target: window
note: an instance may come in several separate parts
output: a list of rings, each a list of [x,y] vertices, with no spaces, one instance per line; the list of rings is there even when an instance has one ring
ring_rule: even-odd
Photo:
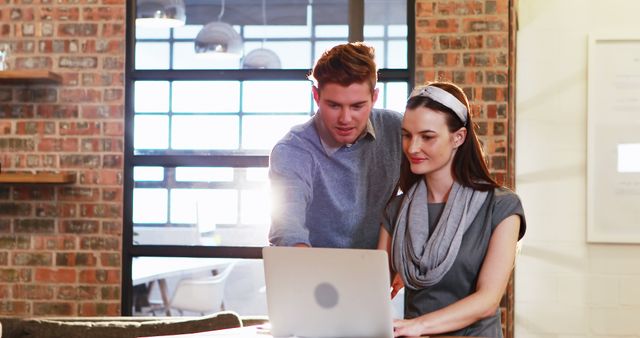
[[[148,315],[149,305],[144,299],[154,276],[177,265],[171,278],[156,278],[158,286],[150,294],[164,296],[167,305],[181,280],[224,271],[219,267],[208,269],[187,269],[188,262],[221,259],[234,269],[227,278],[237,278],[233,285],[246,285],[247,290],[226,290],[228,309],[243,314],[265,314],[261,280],[260,248],[266,244],[269,225],[269,184],[267,176],[268,156],[271,148],[292,126],[306,121],[316,109],[311,93],[311,83],[305,78],[315,60],[328,48],[347,41],[363,40],[376,48],[376,60],[380,68],[379,97],[375,107],[402,111],[412,81],[413,19],[413,1],[401,0],[233,0],[184,0],[184,25],[173,27],[149,27],[135,22],[136,13],[143,14],[161,1],[137,0],[137,7],[130,3],[128,37],[125,182],[126,188],[124,223],[123,313]],[[134,262],[147,256],[168,257],[156,266]],[[187,257],[183,264],[172,264],[174,257]],[[242,299],[241,294],[254,294],[253,299]],[[201,52],[215,49],[226,53]],[[220,35],[228,40],[220,43]]]

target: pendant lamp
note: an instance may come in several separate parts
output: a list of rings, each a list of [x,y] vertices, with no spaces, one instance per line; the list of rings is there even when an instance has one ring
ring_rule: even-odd
[[[243,57],[242,64],[244,69],[277,69],[281,68],[281,62],[279,57],[276,53],[271,50],[264,48],[265,39],[262,40],[261,48],[256,49],[251,51]],[[266,11],[266,0],[262,0],[262,16],[263,26],[267,26]]]
[[[186,20],[185,5],[183,0],[137,0],[136,15],[136,26],[144,27],[163,28],[171,28],[184,25]]]
[[[194,42],[194,46],[196,54],[230,54],[235,55],[239,58],[242,51],[243,43],[242,39],[239,33],[229,24],[221,21],[225,8],[225,0],[222,0],[221,5],[221,10],[218,16],[218,21],[208,23],[203,27],[197,35]]]

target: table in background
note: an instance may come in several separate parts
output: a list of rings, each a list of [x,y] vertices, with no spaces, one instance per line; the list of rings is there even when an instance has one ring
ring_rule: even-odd
[[[132,261],[132,285],[148,284],[157,281],[166,315],[171,316],[166,278],[203,272],[210,271],[214,273],[230,264],[234,260],[219,258],[201,258],[179,257],[135,257]]]

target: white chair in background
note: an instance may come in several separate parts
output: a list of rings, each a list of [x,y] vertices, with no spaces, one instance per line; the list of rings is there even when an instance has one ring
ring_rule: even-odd
[[[212,276],[196,278],[185,278],[179,281],[176,287],[170,302],[170,308],[177,310],[182,315],[184,311],[198,313],[202,315],[219,311],[224,310],[224,292],[227,279],[236,262],[232,262],[216,275]]]

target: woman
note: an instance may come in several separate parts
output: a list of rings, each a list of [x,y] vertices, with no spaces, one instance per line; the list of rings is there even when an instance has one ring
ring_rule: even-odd
[[[401,165],[401,174],[397,187],[403,194],[392,197],[388,205],[379,238],[379,249],[387,250],[395,275],[392,296],[405,284],[405,320],[394,321],[394,336],[417,336],[443,333],[468,336],[502,337],[499,304],[509,279],[514,264],[517,242],[524,234],[526,228],[524,214],[519,198],[512,192],[496,183],[490,176],[478,141],[473,129],[468,101],[463,91],[452,83],[438,82],[414,89],[407,103],[402,125],[402,145],[404,154]]]

